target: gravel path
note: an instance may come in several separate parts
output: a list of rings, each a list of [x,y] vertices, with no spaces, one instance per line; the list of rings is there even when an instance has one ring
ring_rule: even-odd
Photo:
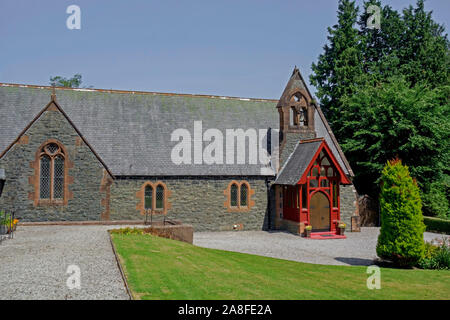
[[[107,230],[115,228],[114,226],[19,226],[14,238],[3,241],[0,245],[0,299],[124,299],[129,299],[123,283],[111,246]],[[77,265],[81,271],[81,289],[68,289],[66,282],[71,275],[66,273],[69,265]]]
[[[215,232],[199,232],[194,234],[194,244],[198,246],[253,254],[295,261],[319,264],[336,265],[369,265],[373,264],[373,260],[377,258],[376,251],[376,245],[379,232],[379,228],[362,228],[362,231],[358,233],[346,233],[347,239],[338,239],[316,240],[307,239],[296,235],[284,232],[266,231]],[[424,237],[425,241],[430,241],[436,238],[442,238],[442,235],[425,232]]]
[[[126,291],[111,247],[107,230],[118,227],[112,226],[20,226],[15,234],[15,238],[3,241],[0,245],[0,299],[129,299]],[[348,233],[345,240],[313,240],[282,232],[249,231],[233,232],[200,232],[194,234],[194,244],[199,246],[247,253],[304,262],[337,265],[370,265],[376,256],[375,249],[379,228],[363,228],[361,233]],[[66,273],[69,265],[77,265],[81,271],[81,288],[69,290],[66,283],[71,274]],[[443,236],[425,232],[425,240],[429,241]]]

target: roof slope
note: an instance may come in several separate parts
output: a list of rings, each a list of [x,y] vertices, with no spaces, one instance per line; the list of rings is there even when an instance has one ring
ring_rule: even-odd
[[[175,129],[184,128],[193,133],[193,121],[203,121],[203,131],[213,127],[225,133],[226,129],[256,129],[279,128],[278,114],[276,108],[276,101],[272,100],[232,98],[209,96],[181,95],[85,89],[68,89],[56,88],[56,101],[91,145],[115,176],[126,175],[139,176],[168,175],[261,175],[261,165],[175,165],[171,160],[171,150],[178,142],[170,141],[171,134]],[[0,84],[0,112],[2,116],[0,130],[0,151],[5,150],[42,109],[49,103],[52,92],[52,87],[42,87]],[[210,142],[203,143],[204,147]]]
[[[315,140],[313,141],[306,141],[302,143],[298,143],[294,150],[279,173],[275,182],[275,184],[289,185],[293,185],[297,184],[300,179],[305,171],[312,160],[318,149],[322,145],[323,140]]]
[[[286,162],[276,179],[275,184],[288,185],[295,185],[298,183],[306,183],[306,174],[310,168],[311,163],[316,160],[319,155],[318,152],[324,151],[332,164],[337,170],[341,178],[340,182],[344,184],[351,184],[351,182],[348,178],[343,168],[339,163],[335,153],[330,148],[324,138],[314,138],[316,139],[302,140],[298,143]]]

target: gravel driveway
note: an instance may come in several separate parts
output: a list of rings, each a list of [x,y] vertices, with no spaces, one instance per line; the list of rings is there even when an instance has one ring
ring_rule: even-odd
[[[379,228],[362,228],[361,232],[346,233],[347,239],[338,239],[316,240],[307,239],[290,233],[271,231],[208,232],[199,232],[194,234],[194,244],[198,246],[253,254],[295,261],[319,264],[336,265],[369,265],[373,264],[373,260],[377,258],[376,251],[377,238],[379,233]],[[442,238],[442,235],[425,232],[424,237],[425,241],[430,241],[436,238]]]
[[[14,238],[3,241],[0,245],[0,299],[129,299],[112,250],[107,230],[115,226],[19,226]],[[75,265],[79,267],[81,272],[81,284],[80,289],[69,289],[66,283],[71,274],[66,273],[69,265]]]

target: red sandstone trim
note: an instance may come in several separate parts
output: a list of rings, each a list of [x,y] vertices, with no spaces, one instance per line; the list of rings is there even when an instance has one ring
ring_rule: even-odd
[[[224,195],[225,195],[227,199],[224,203],[224,207],[226,208],[228,212],[246,212],[250,211],[253,206],[255,205],[255,201],[251,199],[252,195],[256,194],[255,193],[255,190],[251,188],[250,184],[246,181],[244,180],[239,182],[235,180],[232,180],[224,191]],[[237,185],[238,189],[238,206],[234,207],[235,206],[231,206],[231,187],[233,184]],[[247,199],[247,206],[241,206],[240,203],[241,187],[242,185],[246,185],[248,190]]]

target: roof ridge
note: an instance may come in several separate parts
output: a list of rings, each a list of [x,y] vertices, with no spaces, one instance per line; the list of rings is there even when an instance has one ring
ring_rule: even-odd
[[[24,88],[47,89],[53,89],[74,91],[89,92],[115,93],[124,94],[131,94],[154,95],[175,96],[207,98],[226,99],[249,101],[272,102],[279,102],[275,99],[251,98],[228,96],[200,94],[173,93],[162,92],[142,91],[121,90],[115,89],[84,88],[77,88],[59,87],[40,85],[21,84],[11,83],[0,83],[0,87],[13,87]]]

